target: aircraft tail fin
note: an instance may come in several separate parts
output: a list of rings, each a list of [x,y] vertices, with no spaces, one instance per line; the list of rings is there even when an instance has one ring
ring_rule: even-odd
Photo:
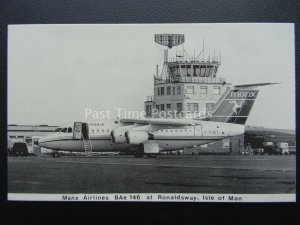
[[[254,89],[255,88],[261,86],[272,85],[278,83],[258,83],[254,84],[236,85],[231,88],[227,88],[226,90],[215,105],[214,111],[212,113],[210,117],[206,118],[207,121],[222,122],[238,124],[245,124],[252,108],[257,97],[259,91]]]

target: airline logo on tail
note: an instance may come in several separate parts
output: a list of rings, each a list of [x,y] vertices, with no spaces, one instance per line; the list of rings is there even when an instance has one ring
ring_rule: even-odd
[[[253,90],[249,91],[241,90],[237,91],[231,90],[229,94],[227,95],[226,99],[244,99],[242,100],[254,99],[252,100],[256,99],[258,92],[257,90]]]
[[[256,99],[258,92],[257,90],[245,91],[247,90],[241,90],[237,91],[231,90],[227,96],[226,95],[225,102],[231,104],[232,108],[232,113],[233,111],[234,115],[238,115],[243,107],[246,102],[246,104],[245,106],[250,104],[250,102],[252,106],[254,100]],[[240,116],[244,116],[246,115],[242,115]],[[249,110],[248,114],[250,112]],[[244,114],[243,112],[242,114]]]
[[[255,100],[256,100],[258,94],[258,90],[230,90],[229,92],[220,104],[213,113],[212,118],[208,119],[211,121],[222,122],[234,123],[239,124],[245,124],[253,105]]]
[[[234,85],[232,90],[227,89],[222,96],[223,99],[219,100],[215,109],[210,118],[205,119],[209,121],[220,122],[240,124],[245,124],[254,103],[257,97],[259,91],[251,89],[256,87],[272,85],[277,83],[255,83],[253,84],[248,84]]]
[[[239,102],[236,100],[230,100],[229,103],[234,104],[233,108],[233,112],[236,114],[238,114],[237,109],[240,109],[244,103],[244,101],[239,101]]]

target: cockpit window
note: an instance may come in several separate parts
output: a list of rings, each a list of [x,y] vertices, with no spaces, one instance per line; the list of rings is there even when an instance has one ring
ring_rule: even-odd
[[[68,129],[68,133],[72,133],[72,128],[70,126]]]
[[[62,128],[60,132],[68,133],[67,132],[67,128]]]
[[[59,127],[55,129],[55,132],[58,132],[63,128]]]

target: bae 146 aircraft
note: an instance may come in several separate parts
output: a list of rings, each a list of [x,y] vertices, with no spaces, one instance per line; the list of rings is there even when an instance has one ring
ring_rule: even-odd
[[[102,120],[98,122],[86,123],[88,122],[76,122],[66,125],[55,133],[39,139],[37,144],[42,147],[58,151],[65,151],[84,152],[88,154],[92,152],[125,152],[132,151],[135,157],[142,157],[146,155],[149,157],[155,157],[160,151],[169,150],[176,150],[205,144],[234,136],[239,135],[244,133],[245,125],[247,119],[258,94],[256,87],[261,86],[274,84],[276,83],[262,83],[258,84],[237,85],[227,89],[219,99],[213,112],[209,118],[199,119],[159,119],[155,118],[135,119]]]

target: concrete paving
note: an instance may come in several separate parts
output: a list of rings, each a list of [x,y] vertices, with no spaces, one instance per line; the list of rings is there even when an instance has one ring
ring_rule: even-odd
[[[135,158],[131,156],[74,157],[61,157],[57,158],[45,157],[8,157],[8,193],[14,193],[223,193],[256,194],[295,193],[296,187],[296,163],[295,156],[285,156],[249,155],[245,156],[233,155],[211,155],[189,156],[160,156],[156,158]]]

